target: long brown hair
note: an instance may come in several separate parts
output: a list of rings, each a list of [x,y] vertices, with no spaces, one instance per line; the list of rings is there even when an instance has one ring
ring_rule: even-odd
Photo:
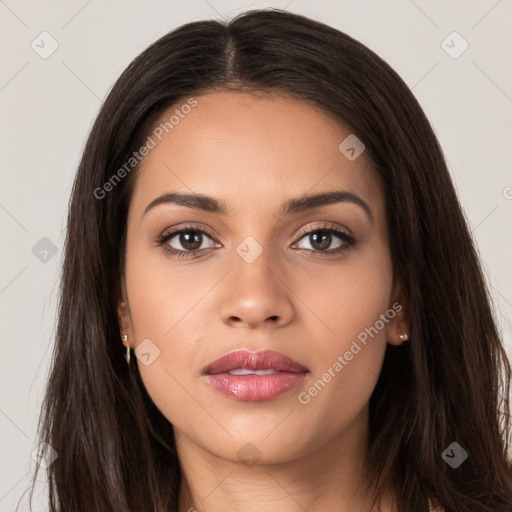
[[[128,66],[109,93],[89,135],[77,173],[70,202],[59,301],[59,313],[52,367],[39,422],[39,442],[47,442],[59,456],[47,469],[50,511],[176,512],[181,473],[171,424],[149,399],[136,365],[126,366],[117,313],[124,259],[127,214],[136,166],[101,194],[97,193],[143,144],[155,120],[167,109],[201,93],[215,91],[276,92],[312,104],[344,122],[363,143],[384,185],[393,269],[404,286],[411,308],[410,342],[397,348],[388,344],[381,374],[370,401],[369,473],[375,488],[374,504],[389,487],[395,490],[400,512],[423,511],[428,497],[449,512],[510,512],[512,505],[512,470],[510,458],[510,364],[502,344],[475,245],[449,175],[444,156],[426,116],[408,87],[387,63],[361,43],[331,27],[296,14],[270,9],[245,12],[228,22],[200,21],[183,25],[153,43]],[[446,463],[441,453],[455,441],[470,455],[456,470]]]

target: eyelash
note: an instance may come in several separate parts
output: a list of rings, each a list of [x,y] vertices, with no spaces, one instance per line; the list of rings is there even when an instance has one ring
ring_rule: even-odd
[[[322,250],[300,249],[307,252],[328,256],[334,256],[342,253],[355,245],[356,241],[354,237],[330,224],[326,224],[312,229],[304,230],[299,233],[297,242],[307,235],[319,232],[333,234],[340,238],[345,243],[340,247],[333,250]],[[206,231],[192,225],[188,225],[164,235],[159,238],[156,242],[159,247],[168,255],[175,256],[179,258],[193,258],[200,257],[196,254],[209,249],[200,249],[192,251],[188,250],[179,250],[167,247],[166,243],[177,235],[185,233],[198,233],[207,236],[215,241],[213,236]]]

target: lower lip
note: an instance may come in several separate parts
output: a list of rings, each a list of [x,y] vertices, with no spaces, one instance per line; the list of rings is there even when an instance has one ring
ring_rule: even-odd
[[[307,377],[307,372],[300,373],[284,372],[265,375],[248,375],[244,376],[232,375],[228,373],[212,374],[206,376],[207,382],[217,391],[233,399],[245,401],[256,402],[272,400],[300,384]]]

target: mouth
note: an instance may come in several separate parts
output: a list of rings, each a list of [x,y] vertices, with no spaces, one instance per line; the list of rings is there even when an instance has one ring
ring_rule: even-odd
[[[281,353],[273,351],[252,352],[245,350],[241,350],[229,353],[209,364],[203,371],[203,375],[208,383],[217,391],[224,395],[237,400],[256,402],[271,400],[300,384],[310,372],[308,368]]]

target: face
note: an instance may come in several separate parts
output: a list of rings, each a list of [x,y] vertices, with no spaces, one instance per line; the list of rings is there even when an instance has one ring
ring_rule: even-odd
[[[393,278],[382,186],[365,152],[354,160],[352,152],[338,149],[351,131],[341,123],[308,104],[274,95],[257,97],[242,93],[223,92],[197,96],[194,108],[180,110],[179,120],[145,157],[138,172],[128,214],[123,303],[119,305],[120,322],[132,348],[136,348],[136,362],[150,397],[174,427],[177,443],[188,443],[214,456],[237,462],[247,450],[265,461],[288,461],[322,449],[327,443],[350,438],[366,428],[369,400],[377,381],[387,343],[400,344],[396,329],[409,330],[400,286]],[[300,364],[304,372],[281,371],[274,375],[216,376],[217,388],[203,371],[213,360],[238,350],[278,352]],[[211,200],[186,204],[161,197],[170,193],[208,196]],[[303,197],[335,192],[344,192],[330,201],[296,201]],[[178,106],[163,115],[155,126],[168,120]]]

